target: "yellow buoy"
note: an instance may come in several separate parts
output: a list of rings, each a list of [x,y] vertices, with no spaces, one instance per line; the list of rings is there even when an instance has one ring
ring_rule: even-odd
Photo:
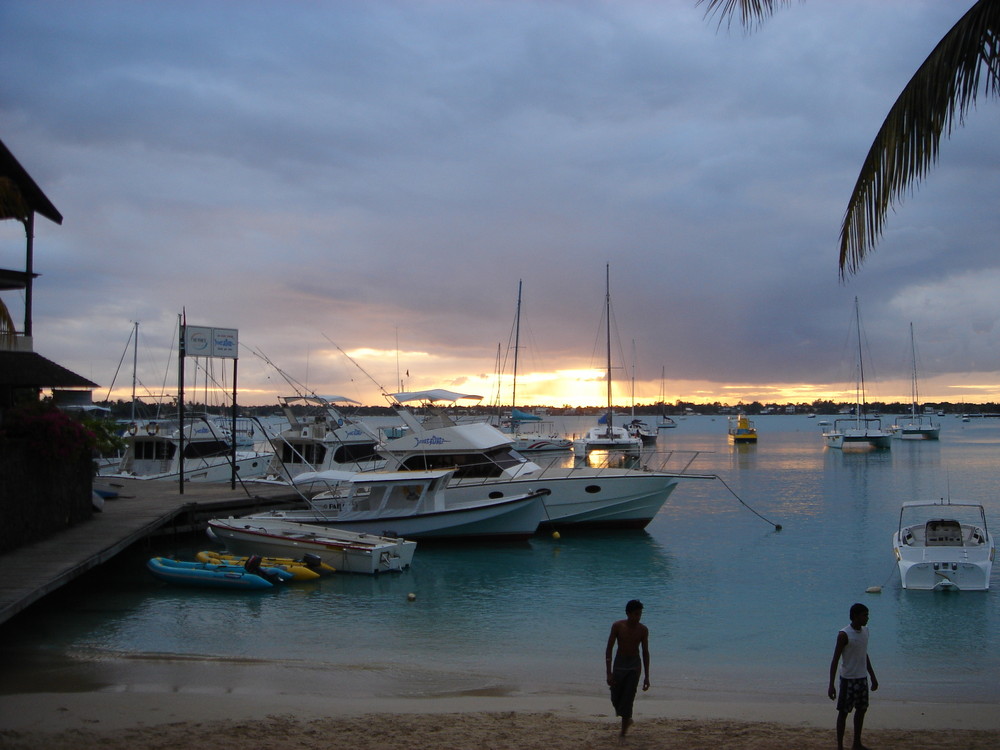
[[[560,539],[561,537],[560,533],[558,531],[554,531],[552,534],[552,538],[556,540]]]

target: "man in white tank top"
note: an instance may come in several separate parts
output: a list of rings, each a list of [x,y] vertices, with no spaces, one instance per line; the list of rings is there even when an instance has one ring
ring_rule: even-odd
[[[842,750],[847,717],[851,711],[855,711],[853,750],[867,750],[861,741],[864,718],[869,704],[869,689],[868,676],[871,676],[871,691],[878,690],[878,682],[867,654],[869,635],[868,627],[869,611],[865,605],[856,602],[850,609],[850,625],[839,631],[830,668],[828,695],[831,700],[837,699],[838,693],[834,685],[838,664],[840,664],[840,698],[837,703],[838,716],[837,723],[837,736],[838,750]]]

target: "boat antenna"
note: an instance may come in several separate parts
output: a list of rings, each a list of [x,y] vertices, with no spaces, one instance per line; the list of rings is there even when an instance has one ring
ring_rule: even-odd
[[[783,527],[781,524],[777,524],[766,518],[748,504],[741,498],[732,489],[720,476],[716,475],[719,480],[734,497],[745,507],[764,521],[773,526],[775,531],[781,531]]]
[[[383,397],[387,399],[394,407],[399,405],[393,396],[387,392],[385,388],[353,358],[337,344],[325,334],[320,334],[367,377],[379,390]]]

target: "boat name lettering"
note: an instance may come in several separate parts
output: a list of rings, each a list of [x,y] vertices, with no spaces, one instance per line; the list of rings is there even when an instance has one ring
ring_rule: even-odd
[[[417,445],[425,444],[428,445],[439,445],[450,441],[440,436],[432,436],[425,438],[419,439],[416,441]]]

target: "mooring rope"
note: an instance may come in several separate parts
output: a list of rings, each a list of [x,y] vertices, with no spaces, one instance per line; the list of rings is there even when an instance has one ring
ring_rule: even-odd
[[[760,518],[774,527],[775,531],[781,531],[782,526],[773,522],[766,518],[748,504],[741,498],[732,489],[720,476],[716,475],[716,477],[737,500],[745,507]]]

